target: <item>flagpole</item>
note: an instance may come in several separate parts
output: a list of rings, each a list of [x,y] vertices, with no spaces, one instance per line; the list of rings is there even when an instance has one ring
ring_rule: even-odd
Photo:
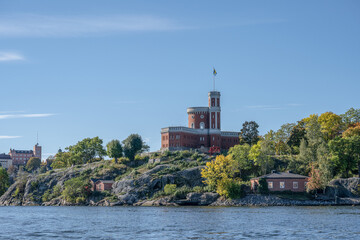
[[[213,91],[215,91],[215,75],[213,75]]]

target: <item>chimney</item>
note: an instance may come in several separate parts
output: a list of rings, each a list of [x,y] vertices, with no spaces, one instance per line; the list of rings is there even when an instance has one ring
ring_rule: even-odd
[[[272,170],[271,173],[277,173],[277,171],[276,170]]]

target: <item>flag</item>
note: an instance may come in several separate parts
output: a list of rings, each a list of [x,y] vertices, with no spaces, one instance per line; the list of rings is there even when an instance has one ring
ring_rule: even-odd
[[[216,70],[215,69],[214,67],[213,70],[213,75],[216,76],[217,74]]]

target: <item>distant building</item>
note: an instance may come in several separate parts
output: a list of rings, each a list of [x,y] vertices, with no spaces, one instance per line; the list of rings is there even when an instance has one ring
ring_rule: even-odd
[[[272,171],[272,173],[255,178],[251,178],[251,190],[256,191],[259,185],[259,181],[262,177],[263,178],[267,181],[269,191],[284,191],[301,192],[305,192],[306,190],[306,186],[309,177],[297,174],[292,173],[291,171],[285,172],[280,172]]]
[[[26,165],[28,161],[31,157],[35,157],[41,159],[42,155],[42,148],[37,143],[32,150],[20,150],[10,149],[9,155],[10,155],[12,160],[12,164],[15,166],[22,166]]]
[[[12,167],[12,161],[11,156],[4,153],[2,154],[0,154],[0,167],[2,167],[6,169],[8,169],[11,165]]]
[[[162,128],[161,131],[161,150],[171,150],[169,151],[178,150],[201,149],[204,151],[208,151],[211,147],[219,149],[228,149],[239,143],[239,132],[221,131],[221,119],[220,96],[220,92],[216,91],[212,91],[208,93],[208,101],[209,107],[191,107],[187,109],[188,117],[188,127],[179,126]]]
[[[111,190],[114,182],[113,180],[105,180],[95,179],[91,179],[90,182],[92,187],[91,188],[92,191],[99,191],[99,192],[107,190]]]

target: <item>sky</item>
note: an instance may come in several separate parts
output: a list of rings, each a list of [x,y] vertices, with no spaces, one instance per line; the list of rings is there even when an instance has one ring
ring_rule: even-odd
[[[162,127],[187,125],[186,107],[208,105],[207,94],[212,88],[212,72],[214,66],[217,72],[216,89],[221,92],[222,116],[222,130],[239,132],[244,122],[254,120],[259,124],[260,134],[279,129],[282,124],[295,122],[312,114],[330,111],[340,114],[352,107],[360,109],[360,1],[267,1],[213,1],[209,0],[157,1],[120,1],[116,0],[94,1],[0,0],[0,152],[8,153],[10,148],[29,150],[38,142],[43,148],[43,159],[85,138],[99,136],[106,143],[113,139],[123,140],[132,133],[139,133],[153,151],[160,149],[160,131]]]

